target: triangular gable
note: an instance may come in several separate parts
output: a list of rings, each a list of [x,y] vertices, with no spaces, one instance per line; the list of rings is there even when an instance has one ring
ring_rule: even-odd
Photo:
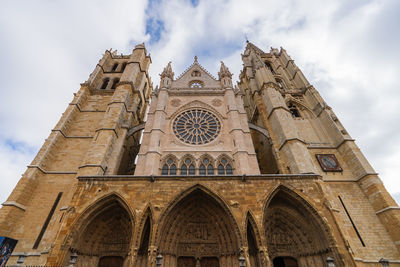
[[[218,80],[213,76],[202,66],[197,62],[197,58],[196,57],[194,63],[189,66],[179,77],[172,82],[172,86],[170,87],[175,88],[173,87],[179,88],[188,87],[191,81],[199,81],[203,83],[203,87],[205,88],[216,87],[220,87],[220,84]]]
[[[255,45],[252,43],[248,41],[247,45],[246,50],[248,49],[252,49],[258,53],[260,55],[262,55],[266,53],[263,51]]]

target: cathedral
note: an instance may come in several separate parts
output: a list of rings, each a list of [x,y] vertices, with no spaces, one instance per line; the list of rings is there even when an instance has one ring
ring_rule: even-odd
[[[162,71],[159,85],[154,86],[148,72],[151,60],[144,44],[138,44],[128,56],[107,50],[87,80],[81,86],[36,156],[0,210],[0,236],[18,240],[6,266],[141,267],[290,267],[400,266],[400,208],[387,191],[382,182],[333,111],[309,82],[285,50],[272,48],[267,53],[248,41],[242,56],[243,66],[237,83],[233,85],[230,67],[221,62],[219,73],[211,74],[202,66],[198,58],[179,76],[175,75],[170,61]]]

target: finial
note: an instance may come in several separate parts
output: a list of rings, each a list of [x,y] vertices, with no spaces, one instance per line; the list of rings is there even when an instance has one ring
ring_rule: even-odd
[[[222,77],[227,77],[231,78],[232,76],[232,75],[229,70],[225,65],[223,61],[221,61],[221,65],[220,70],[218,74],[220,79],[224,78]]]
[[[194,58],[194,62],[198,63],[196,62],[198,62],[198,57],[196,55]]]

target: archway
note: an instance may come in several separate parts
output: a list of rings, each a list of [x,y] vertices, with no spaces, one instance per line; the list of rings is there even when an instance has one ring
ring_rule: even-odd
[[[248,250],[250,265],[252,267],[258,267],[260,266],[259,259],[259,249],[256,241],[256,237],[255,232],[253,228],[253,226],[250,220],[250,215],[248,215],[247,221],[246,234],[247,238]]]
[[[80,267],[81,266],[105,266],[122,267],[127,260],[127,256],[130,250],[133,228],[133,218],[121,199],[115,195],[111,195],[101,200],[90,208],[78,221],[75,230],[71,235],[73,239],[70,250],[77,253],[78,257],[77,262],[74,266]]]
[[[160,232],[159,250],[164,258],[163,265],[172,267],[179,266],[191,267],[204,266],[214,267],[223,266],[238,266],[239,246],[238,227],[229,211],[220,199],[216,198],[198,187],[184,196],[174,205],[168,210],[162,221]]]
[[[268,250],[270,259],[273,260],[274,267],[311,266],[326,266],[326,258],[330,256],[336,258],[336,266],[341,266],[336,252],[333,248],[332,240],[328,228],[315,210],[311,206],[311,205],[295,193],[285,187],[281,186],[274,192],[267,206],[265,212],[264,222],[267,240]]]

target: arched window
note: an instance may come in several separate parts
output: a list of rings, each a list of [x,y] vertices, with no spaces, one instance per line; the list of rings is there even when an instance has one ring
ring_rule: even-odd
[[[195,175],[195,167],[193,163],[191,158],[185,158],[181,166],[181,170],[180,174],[183,175]]]
[[[174,160],[170,157],[164,162],[161,172],[162,175],[176,175],[177,171],[177,168]]]
[[[228,175],[233,174],[233,169],[231,164],[226,157],[222,157],[219,161],[218,168],[218,174],[221,175]]]
[[[122,65],[121,70],[122,73],[124,71],[127,64],[125,61]]]
[[[202,84],[200,81],[192,81],[189,85],[190,88],[202,88],[203,85]]]
[[[118,63],[115,63],[112,68],[112,72],[115,72],[118,67]]]
[[[275,73],[271,65],[267,60],[265,63],[265,65],[271,72],[271,73],[275,75]]]
[[[201,75],[200,71],[196,70],[194,70],[191,74],[192,77],[200,77]]]
[[[111,89],[115,89],[118,82],[119,82],[119,78],[115,78],[113,81],[113,83]]]
[[[214,173],[214,168],[212,164],[212,163],[209,158],[206,157],[202,159],[201,164],[199,168],[199,174],[202,175],[213,175]]]
[[[109,82],[109,78],[105,78],[103,81],[101,88],[102,89],[106,89]]]
[[[288,107],[293,117],[301,117],[299,112],[297,108],[294,104],[290,103]]]

